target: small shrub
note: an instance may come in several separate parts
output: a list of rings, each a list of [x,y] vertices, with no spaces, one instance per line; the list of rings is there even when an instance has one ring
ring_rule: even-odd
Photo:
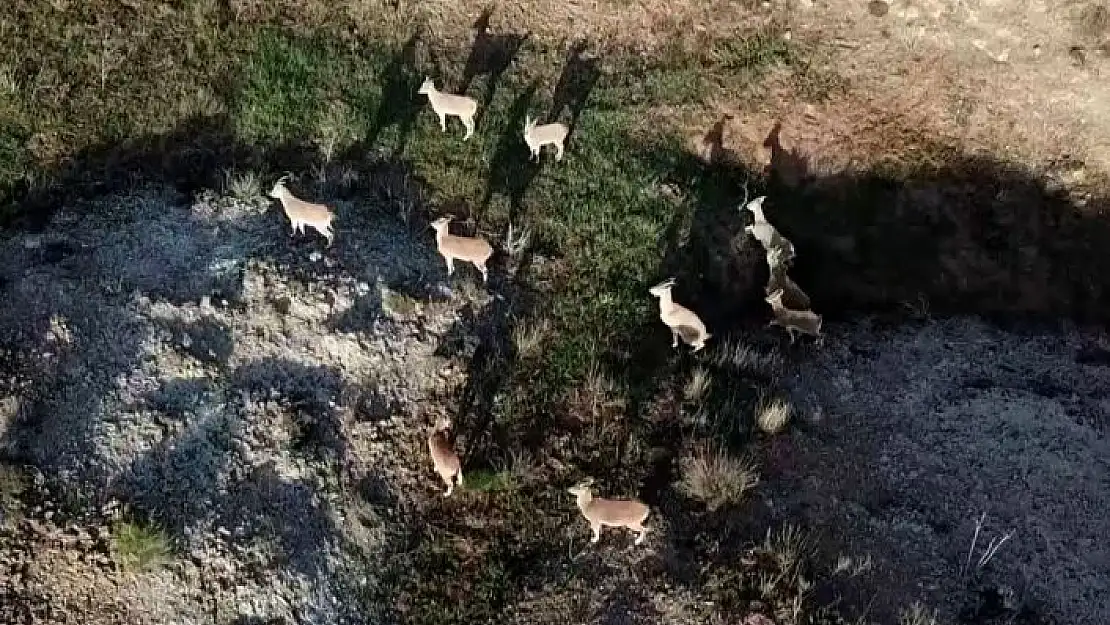
[[[237,173],[230,171],[225,172],[225,193],[229,194],[233,197],[242,201],[252,201],[262,197],[262,186],[260,178],[255,172],[251,171]]]
[[[703,367],[697,367],[693,371],[683,390],[686,401],[694,403],[698,403],[705,397],[709,390],[712,382],[712,378],[710,372]]]
[[[760,400],[756,410],[756,422],[760,430],[767,434],[773,435],[782,431],[788,423],[793,410],[790,403],[780,398],[764,398]]]
[[[683,461],[682,487],[690,495],[704,502],[711,511],[725,505],[738,503],[746,492],[755,487],[759,482],[758,469],[750,459],[734,457],[724,449],[708,445],[702,445]]]
[[[161,529],[155,526],[146,526],[133,522],[120,522],[112,528],[112,543],[116,559],[124,570],[135,572],[149,571],[164,567],[172,560],[172,551],[170,541]]]

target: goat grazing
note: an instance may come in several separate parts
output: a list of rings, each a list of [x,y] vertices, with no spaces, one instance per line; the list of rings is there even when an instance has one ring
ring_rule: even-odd
[[[819,345],[824,341],[821,333],[822,317],[811,310],[796,310],[786,308],[781,301],[785,290],[779,288],[766,297],[765,301],[771,306],[774,317],[767,325],[778,325],[787,331],[793,344],[795,340],[795,333],[798,332],[816,337]]]
[[[463,480],[460,461],[447,434],[451,426],[450,420],[445,417],[439,419],[431,429],[427,440],[430,453],[436,472],[447,485],[447,490],[443,496],[447,497],[452,494],[456,486],[462,486]]]
[[[441,92],[436,89],[433,80],[427,76],[418,91],[418,94],[426,95],[433,110],[439,118],[442,132],[446,132],[446,116],[453,116],[458,117],[466,129],[464,141],[469,139],[473,134],[475,126],[474,117],[477,111],[478,105],[477,101],[470,97]]]
[[[556,160],[561,162],[564,152],[564,141],[569,131],[567,126],[558,122],[537,126],[537,120],[526,115],[523,137],[531,153],[530,159],[539,160],[541,151],[545,145],[553,145],[556,150]]]
[[[672,295],[672,290],[676,280],[671,278],[649,289],[649,293],[659,299],[660,319],[671,329],[673,340],[672,347],[677,347],[680,337],[688,344],[694,346],[693,353],[703,349],[706,340],[713,336],[707,332],[705,325],[694,312],[674,302]]]
[[[448,226],[453,217],[447,216],[431,221],[431,226],[436,232],[437,249],[446,262],[448,276],[453,275],[454,263],[456,259],[471,263],[480,271],[483,277],[483,283],[488,282],[488,272],[486,263],[493,253],[493,247],[486,241],[479,237],[467,237],[451,235]]]
[[[591,543],[598,543],[602,526],[623,527],[639,533],[635,541],[636,546],[642,543],[649,529],[643,525],[650,513],[650,508],[641,502],[635,500],[617,499],[605,499],[594,497],[592,491],[593,479],[589,478],[567,490],[575,496],[578,508],[590,525],[592,532]]]
[[[269,193],[270,197],[280,201],[284,211],[291,223],[293,230],[291,236],[297,233],[304,233],[305,226],[311,227],[327,238],[329,248],[333,241],[334,235],[332,223],[335,218],[334,213],[325,205],[310,203],[295,197],[285,186],[285,181],[290,177],[286,175],[278,179]]]

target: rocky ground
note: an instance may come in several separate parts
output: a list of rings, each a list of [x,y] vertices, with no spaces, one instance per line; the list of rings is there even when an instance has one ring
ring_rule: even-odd
[[[4,531],[3,622],[95,622],[82,609],[110,598],[119,610],[96,610],[113,622],[227,622],[237,615],[331,623],[344,607],[330,582],[344,574],[344,553],[374,554],[390,509],[364,507],[361,494],[369,488],[431,490],[419,450],[423,429],[436,413],[435,398],[459,383],[458,362],[466,357],[466,332],[458,329],[463,309],[481,306],[490,297],[463,279],[448,287],[431,237],[394,219],[361,218],[357,205],[340,205],[339,243],[330,251],[308,237],[291,240],[280,212],[262,213],[267,204],[207,196],[191,201],[151,191],[109,201],[69,208],[43,233],[5,239],[1,332],[5,353],[4,456],[28,462],[49,485],[50,501],[74,504],[8,511]],[[106,527],[132,505],[163,522],[181,556],[167,571],[135,577],[113,575]],[[101,511],[85,519],[72,519],[72,510]],[[456,356],[436,355],[450,341]]]

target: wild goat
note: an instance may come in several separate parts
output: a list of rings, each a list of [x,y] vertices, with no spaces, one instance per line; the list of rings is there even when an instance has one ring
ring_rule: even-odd
[[[786,308],[781,301],[785,290],[779,288],[765,298],[766,302],[771,306],[774,317],[767,325],[777,325],[785,329],[790,336],[791,344],[795,342],[795,333],[798,332],[811,335],[817,338],[818,346],[824,341],[821,333],[822,317],[811,310],[795,310]]]
[[[660,318],[671,330],[673,339],[672,348],[677,347],[680,336],[684,342],[694,347],[693,352],[697,352],[703,348],[707,339],[713,336],[707,332],[705,325],[695,313],[673,301],[672,290],[676,281],[673,277],[663,282],[650,288],[649,292],[659,299]]]
[[[760,196],[742,206],[740,210],[747,210],[753,214],[753,223],[745,227],[745,232],[750,234],[760,242],[769,255],[774,252],[782,262],[788,263],[794,259],[795,253],[793,244],[779,233],[777,229],[766,219],[762,206],[767,196]]]
[[[561,162],[564,152],[564,141],[569,131],[567,126],[558,122],[537,126],[537,121],[526,115],[523,137],[531,152],[530,159],[539,160],[542,148],[546,145],[553,145],[556,149],[556,160]]]
[[[458,117],[466,129],[464,141],[469,139],[473,134],[475,126],[474,118],[478,107],[477,101],[470,97],[446,93],[438,91],[430,77],[426,77],[417,93],[427,96],[433,110],[439,118],[442,132],[446,132],[446,119],[448,115]]]
[[[487,241],[478,237],[463,237],[450,234],[448,225],[453,218],[448,215],[431,222],[431,226],[436,232],[436,239],[438,251],[446,261],[448,277],[453,274],[454,263],[456,259],[472,263],[482,274],[484,283],[488,282],[488,272],[486,263],[493,253],[493,248]]]
[[[650,513],[650,508],[639,501],[622,499],[605,499],[594,497],[592,491],[593,479],[589,478],[568,489],[568,492],[576,496],[576,503],[582,514],[590,525],[592,532],[591,543],[597,543],[600,538],[600,531],[603,526],[624,527],[639,533],[634,543],[638,545],[642,543],[649,529],[643,525]]]
[[[445,417],[439,419],[431,429],[427,442],[435,470],[441,478],[447,485],[447,490],[443,496],[447,497],[451,495],[456,485],[461,487],[463,482],[460,459],[456,453],[451,442],[448,437],[447,432],[451,426],[450,420]]]
[[[286,188],[285,181],[290,177],[286,175],[278,179],[269,193],[270,197],[280,201],[286,215],[292,224],[293,232],[291,236],[297,233],[304,233],[304,226],[311,227],[327,238],[329,248],[333,242],[334,234],[331,224],[335,218],[334,213],[325,205],[310,203],[297,198]]]
[[[784,292],[785,299],[798,309],[805,310],[810,308],[811,304],[809,296],[788,276],[785,265],[771,262],[770,253],[768,253],[768,260],[770,267],[770,272],[765,292],[768,295],[780,290]]]

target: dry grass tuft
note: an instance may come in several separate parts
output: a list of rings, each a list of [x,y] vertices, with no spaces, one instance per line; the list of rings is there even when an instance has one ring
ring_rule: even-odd
[[[715,358],[718,365],[731,367],[742,373],[750,374],[768,377],[773,377],[781,371],[782,365],[781,359],[777,354],[760,352],[741,342],[729,340],[720,343],[716,352]]]
[[[785,428],[789,421],[793,411],[792,405],[784,399],[762,397],[756,409],[756,422],[760,430],[767,434],[772,435],[779,433]]]
[[[909,607],[901,611],[899,618],[899,625],[936,625],[937,623],[935,612],[931,612],[920,603],[916,602]]]
[[[569,405],[579,419],[597,421],[599,417],[623,410],[626,404],[625,400],[621,395],[619,385],[595,364],[587,373],[581,384],[571,391]]]
[[[684,387],[683,391],[686,401],[694,403],[700,403],[708,393],[712,383],[712,377],[709,371],[703,367],[696,367],[692,372],[690,378]]]
[[[260,178],[255,172],[251,171],[241,172],[237,173],[229,170],[224,173],[224,192],[239,200],[247,202],[256,200],[262,197],[262,186]]]
[[[540,318],[528,321],[520,321],[514,325],[511,331],[511,336],[518,358],[530,358],[540,354],[543,345],[551,333],[552,327],[550,320],[546,318]]]
[[[726,449],[703,443],[682,461],[683,475],[681,485],[689,495],[704,502],[711,511],[725,505],[736,504],[742,500],[744,494],[759,484],[758,469],[754,462],[748,458],[731,456]]]

